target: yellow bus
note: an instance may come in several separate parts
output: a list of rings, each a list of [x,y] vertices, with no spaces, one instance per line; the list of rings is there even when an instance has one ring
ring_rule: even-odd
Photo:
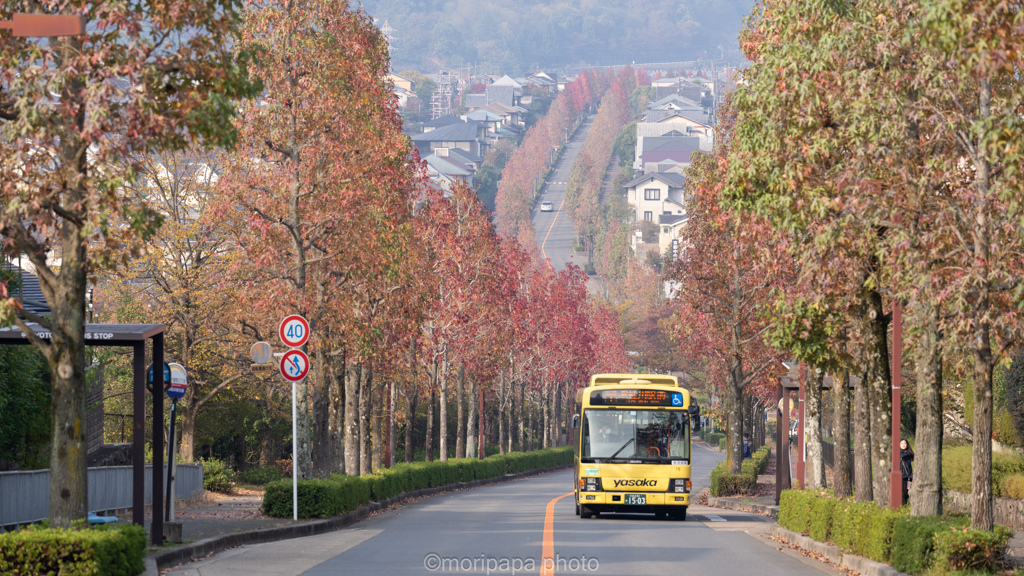
[[[575,432],[575,463],[574,486],[577,516],[591,518],[604,512],[653,513],[658,517],[685,520],[691,489],[691,416],[699,431],[699,407],[691,401],[689,391],[680,387],[676,377],[651,374],[599,374],[591,377],[590,385],[577,393],[572,426]]]

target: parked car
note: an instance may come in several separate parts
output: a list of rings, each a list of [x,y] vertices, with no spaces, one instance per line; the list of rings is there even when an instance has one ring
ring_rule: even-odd
[[[540,206],[540,211],[543,212],[552,212],[553,210],[553,206],[552,202],[548,201],[543,201]]]

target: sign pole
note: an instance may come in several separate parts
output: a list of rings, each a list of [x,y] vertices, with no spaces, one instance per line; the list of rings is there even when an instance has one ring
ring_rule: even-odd
[[[174,520],[174,512],[173,483],[175,476],[173,472],[175,461],[175,427],[177,398],[172,398],[172,403],[170,411],[170,419],[168,440],[167,483],[165,513],[165,521],[169,522]]]
[[[298,501],[297,478],[298,480],[297,467],[297,409],[296,382],[292,381],[292,425],[293,447],[292,453],[293,467],[293,520],[297,521],[298,517],[297,511]]]

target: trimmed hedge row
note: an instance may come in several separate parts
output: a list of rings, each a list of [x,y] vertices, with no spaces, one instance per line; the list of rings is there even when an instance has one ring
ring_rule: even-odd
[[[298,493],[299,518],[325,518],[346,513],[370,502],[385,500],[406,492],[539,469],[573,464],[572,446],[528,452],[515,452],[503,456],[497,455],[481,459],[451,459],[446,462],[429,462],[401,463],[369,475],[358,476],[334,475],[325,479],[299,480]],[[289,479],[266,484],[261,511],[267,516],[292,517],[292,484]]]
[[[146,549],[146,532],[140,525],[122,525],[116,527],[106,526],[78,529],[61,529],[30,526],[18,531],[0,534],[0,574],[58,574],[64,576],[134,576],[145,570],[143,560]]]
[[[969,494],[973,493],[971,472],[972,468],[972,445],[943,448],[942,454],[942,485],[944,489]],[[1024,495],[1024,491],[1020,490],[1021,483],[1020,476],[1024,475],[1024,459],[1017,455],[998,452],[993,452],[991,477],[993,497],[1017,497]],[[1012,496],[1011,491],[1017,494]]]
[[[818,541],[831,542],[845,551],[891,565],[899,571],[914,574],[934,573],[939,574],[960,570],[970,570],[991,573],[998,565],[1014,532],[1002,526],[995,526],[993,532],[968,530],[969,518],[961,515],[937,517],[910,517],[907,506],[896,510],[880,507],[874,503],[835,498],[829,490],[786,490],[781,493],[778,520],[779,525],[796,532],[804,533]]]
[[[725,433],[716,433],[712,432],[705,435],[705,440],[709,445],[714,446],[719,446],[720,440],[725,437]]]
[[[712,472],[709,491],[711,495],[717,497],[735,494],[746,494],[757,484],[757,476],[767,470],[771,455],[771,447],[766,445],[756,451],[751,458],[742,461],[740,474],[728,474],[727,469],[727,461],[720,462]]]

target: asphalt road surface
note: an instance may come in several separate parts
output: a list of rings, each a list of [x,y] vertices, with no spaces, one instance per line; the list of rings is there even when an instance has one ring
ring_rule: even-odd
[[[798,576],[839,575],[837,571],[767,539],[761,534],[771,523],[767,517],[693,505],[685,522],[654,519],[653,515],[608,515],[586,520],[575,516],[571,494],[573,473],[564,471],[508,483],[441,495],[411,502],[334,533],[233,549],[171,571],[172,576],[306,575],[310,576],[436,574],[590,574],[603,575]],[[711,469],[724,455],[694,446],[695,487],[706,487]]]
[[[544,258],[548,258],[555,270],[562,270],[569,261],[581,267],[587,260],[584,252],[573,252],[572,243],[577,234],[564,206],[566,186],[573,166],[586,138],[593,121],[593,116],[589,116],[569,143],[548,178],[540,193],[532,213],[532,220],[538,248]],[[552,201],[554,210],[550,212],[540,212],[540,206],[543,201]]]

